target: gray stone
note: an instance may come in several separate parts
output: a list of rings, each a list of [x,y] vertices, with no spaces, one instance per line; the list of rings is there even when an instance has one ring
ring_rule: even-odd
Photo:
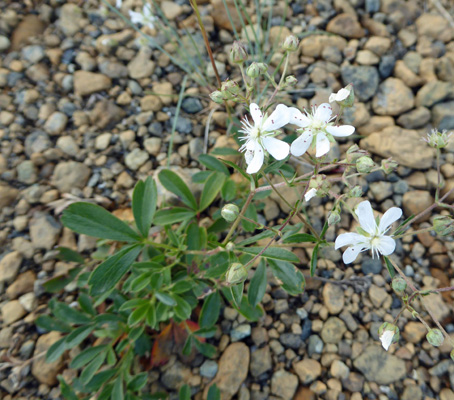
[[[199,138],[195,138],[190,140],[189,145],[189,152],[191,159],[196,160],[198,160],[199,156],[203,154],[204,152],[204,144],[203,139]]]
[[[181,362],[177,361],[171,366],[162,373],[161,380],[165,387],[169,389],[176,390],[188,382],[192,376],[191,369],[181,363]]]
[[[101,73],[110,78],[115,79],[124,78],[128,76],[128,71],[127,67],[120,62],[110,61],[104,61],[106,62],[102,62],[99,66],[99,69]]]
[[[209,379],[213,378],[216,374],[218,370],[218,366],[216,362],[212,360],[205,360],[201,366],[200,367],[200,375]]]
[[[51,216],[40,212],[36,212],[30,222],[29,228],[30,230],[30,235],[33,247],[36,249],[42,249],[51,250],[58,241],[61,229],[61,225]]]
[[[307,358],[293,365],[294,369],[300,380],[303,385],[307,385],[317,379],[321,374],[322,370],[322,366],[318,361],[311,359]]]
[[[288,347],[294,349],[298,349],[301,347],[302,343],[301,335],[290,333],[284,333],[280,335],[279,339],[282,344],[286,347]]]
[[[380,84],[378,91],[372,101],[372,107],[376,114],[383,115],[389,115],[394,116],[399,115],[413,108],[415,100],[413,93],[410,88],[405,85],[400,79],[393,78],[389,78]]]
[[[312,355],[317,354],[321,354],[325,345],[318,335],[311,335],[308,340],[308,353],[309,357],[312,357]]]
[[[330,317],[323,325],[321,332],[321,337],[325,343],[331,344],[335,344],[339,343],[347,329],[344,322],[340,319],[336,317]]]
[[[454,98],[453,94],[454,92],[454,83],[438,81],[431,81],[422,86],[417,93],[416,98],[416,106],[432,107],[434,105],[445,100]]]
[[[273,375],[271,381],[271,393],[275,394],[284,400],[291,400],[295,394],[298,384],[298,379],[295,375],[288,372],[284,370],[277,370]]]
[[[241,340],[251,335],[251,328],[250,324],[241,324],[237,326],[230,332],[230,334],[232,342],[236,342]]]
[[[74,35],[80,31],[81,25],[81,21],[83,18],[83,12],[81,8],[74,4],[68,3],[63,5],[60,9],[60,16],[57,23],[60,28],[65,34],[66,36],[70,37]]]
[[[35,166],[32,161],[28,160],[25,160],[18,165],[16,169],[17,171],[17,178],[19,182],[27,184],[32,184],[36,182],[38,177],[37,174],[37,170]]]
[[[266,372],[272,368],[272,361],[271,352],[269,346],[266,346],[251,353],[251,357],[250,370],[252,376],[257,377],[261,375]]]
[[[151,49],[146,46],[142,46],[139,51],[137,55],[130,62],[127,67],[129,75],[132,79],[139,79],[149,77],[150,79],[155,67],[154,62],[150,60],[151,56]]]
[[[41,153],[53,146],[48,134],[42,131],[37,130],[26,136],[25,143],[25,153],[29,156],[35,153]]]
[[[9,284],[15,279],[19,271],[19,269],[23,259],[22,255],[17,251],[13,251],[3,256],[3,257],[0,261],[0,284],[5,282]]]
[[[63,368],[65,363],[62,355],[58,359],[51,363],[46,362],[46,358],[41,356],[41,354],[46,353],[50,346],[60,339],[62,336],[60,332],[53,331],[39,337],[37,341],[34,356],[35,358],[32,365],[32,375],[41,383],[43,383],[49,386],[53,386],[58,383],[57,376]]]
[[[192,133],[193,127],[192,123],[190,119],[184,117],[178,116],[175,127],[176,127],[176,131],[183,134],[187,134]],[[173,127],[175,117],[171,117],[169,121],[171,127],[172,125]]]
[[[58,135],[63,132],[66,126],[68,119],[66,115],[61,112],[58,111],[51,114],[44,125],[44,130],[51,135]]]
[[[26,60],[32,64],[38,63],[39,62],[45,57],[45,53],[43,47],[38,45],[31,45],[24,47],[22,50],[22,57]]]
[[[376,68],[371,66],[346,66],[341,68],[341,72],[342,78],[344,85],[348,85],[350,83],[354,84],[355,96],[361,101],[366,101],[370,99],[376,92],[378,87],[379,81],[379,76]]]
[[[90,168],[84,164],[78,162],[70,161],[68,162],[60,162],[56,167],[54,171],[52,177],[51,182],[61,193],[70,192],[74,188],[78,188],[82,189],[86,184],[90,176],[91,172]]]
[[[61,136],[63,137],[59,137],[56,144],[58,148],[59,148],[66,154],[73,157],[77,155],[79,151],[79,147],[76,142],[72,136]]]
[[[344,306],[345,299],[344,298],[344,292],[340,285],[330,284],[332,283],[328,283],[324,285],[322,293],[324,305],[326,306],[330,314],[339,314],[342,310]]]
[[[10,40],[6,36],[0,35],[0,53],[2,53],[9,49],[9,48],[11,44]]]
[[[449,102],[441,103],[434,106],[432,110],[432,117],[433,125],[439,130],[449,130],[454,129],[454,100]]]
[[[426,125],[430,121],[431,115],[430,110],[424,107],[419,107],[406,113],[401,115],[397,120],[397,124],[407,129],[413,129],[422,127]]]
[[[368,381],[375,382],[381,385],[388,385],[404,378],[407,373],[405,363],[402,359],[390,354],[379,346],[374,345],[368,347],[354,360],[353,364],[355,368],[362,372]]]
[[[138,148],[136,148],[127,154],[125,158],[125,162],[126,166],[132,170],[136,170],[140,168],[149,158],[149,154],[145,151]]]
[[[195,114],[199,112],[203,109],[203,106],[201,102],[198,98],[190,97],[185,97],[181,104],[182,109],[186,112],[191,114]]]

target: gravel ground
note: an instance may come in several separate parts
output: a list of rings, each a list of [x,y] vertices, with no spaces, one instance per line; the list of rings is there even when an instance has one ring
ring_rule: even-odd
[[[33,321],[46,312],[50,297],[41,286],[48,279],[65,273],[72,265],[56,260],[56,246],[66,246],[87,255],[97,246],[94,240],[65,230],[59,221],[60,210],[76,199],[90,199],[128,220],[131,190],[136,181],[169,164],[186,180],[199,168],[199,155],[216,147],[238,147],[226,134],[226,114],[222,109],[213,110],[206,139],[204,130],[213,105],[208,101],[207,90],[189,78],[179,116],[175,114],[185,73],[160,51],[144,44],[139,34],[97,0],[65,2],[51,0],[17,2],[0,0],[0,268],[0,392],[3,399],[61,399],[56,377],[61,373],[69,381],[74,375],[67,363],[81,349],[76,349],[50,365],[38,356],[60,337],[59,333],[39,331]],[[348,267],[341,263],[341,253],[328,248],[318,266],[320,278],[344,280],[345,284],[324,283],[319,279],[308,280],[307,290],[301,297],[289,297],[271,276],[263,302],[266,317],[251,325],[231,307],[224,307],[214,342],[219,354],[213,361],[197,355],[190,363],[173,356],[164,367],[150,371],[150,391],[167,390],[173,399],[182,383],[190,384],[195,399],[205,398],[207,387],[214,381],[222,391],[222,399],[351,399],[454,400],[454,363],[449,359],[450,345],[434,348],[426,342],[424,327],[405,312],[399,322],[403,338],[386,353],[378,342],[377,329],[384,320],[391,320],[400,310],[400,302],[390,289],[388,274],[379,261],[364,254]],[[279,100],[302,107],[327,101],[329,94],[352,81],[357,98],[355,106],[345,114],[344,122],[355,125],[361,137],[333,146],[332,155],[340,154],[355,142],[379,158],[393,157],[400,165],[396,172],[387,176],[377,171],[359,182],[378,211],[384,211],[394,205],[402,207],[407,217],[432,205],[437,179],[434,153],[421,139],[431,127],[454,130],[454,7],[452,3],[393,0],[318,0],[274,3],[270,38],[279,40],[279,34],[317,32],[302,39],[298,52],[290,57],[290,71],[300,80],[294,92],[284,94]],[[454,285],[454,241],[422,233],[399,242],[394,258],[413,281],[424,289]],[[200,7],[223,79],[238,76],[227,57],[234,36],[221,0],[201,3]],[[201,56],[207,58],[188,2],[162,1],[161,6],[171,25],[194,33]],[[427,297],[432,310],[454,336],[453,299],[450,293]],[[454,140],[442,155],[443,194],[454,186]],[[277,224],[288,210],[278,197],[267,197],[260,217]],[[311,220],[319,228],[331,204],[315,198],[311,202]],[[178,57],[175,46],[161,30],[147,30],[173,57]],[[70,284],[57,296],[69,304],[77,295]],[[142,1],[125,0],[120,12],[141,8]],[[303,270],[307,270],[310,253],[296,248]],[[215,76],[207,62],[202,68],[210,80]],[[350,230],[351,220],[343,218],[339,229]],[[195,56],[187,37],[183,39],[190,57]],[[254,25],[257,21],[252,2],[248,6]],[[326,236],[333,241],[337,233],[331,228]],[[167,157],[174,123],[173,149]],[[288,15],[284,29],[279,26],[283,14]],[[227,2],[237,23],[234,4]],[[275,66],[280,58],[274,56],[270,65]],[[427,227],[428,220],[420,222],[419,228]]]

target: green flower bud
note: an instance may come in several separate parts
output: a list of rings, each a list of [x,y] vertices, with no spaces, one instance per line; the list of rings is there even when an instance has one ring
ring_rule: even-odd
[[[403,278],[399,276],[395,276],[392,281],[391,286],[394,291],[397,295],[402,296],[404,293],[407,287],[407,283],[406,282]]]
[[[427,136],[427,137],[422,140],[425,140],[431,147],[441,149],[441,148],[445,148],[448,144],[450,137],[453,133],[446,130],[444,130],[440,132],[434,128]]]
[[[330,226],[334,225],[339,222],[340,222],[341,219],[339,211],[335,209],[331,211],[328,217],[328,225]]]
[[[232,242],[228,242],[226,245],[225,249],[230,252],[234,250],[235,248],[235,244]]]
[[[309,185],[308,190],[305,196],[306,201],[309,201],[309,199],[316,195],[319,197],[322,197],[328,195],[331,188],[331,183],[327,180],[325,175],[320,174],[311,178]]]
[[[397,168],[398,164],[394,160],[390,159],[385,159],[387,160],[382,160],[381,165],[381,169],[386,173],[384,174],[388,174],[392,172]]]
[[[443,344],[444,338],[443,334],[440,329],[434,328],[436,329],[432,329],[427,333],[426,338],[427,340],[432,346],[437,347],[441,346]]]
[[[393,324],[386,322],[379,327],[378,333],[381,343],[385,350],[388,350],[391,344],[394,343],[398,342],[400,336],[400,332],[398,327]]]
[[[433,228],[436,233],[440,236],[446,236],[452,234],[454,231],[454,221],[451,217],[447,216],[438,216],[440,217],[435,217],[433,221]]]
[[[375,164],[371,158],[367,156],[363,156],[359,158],[358,158],[356,162],[356,167],[358,172],[361,173],[370,173],[373,168]]]
[[[353,106],[355,97],[354,96],[354,91],[353,86],[354,85],[350,84],[343,88],[336,93],[331,94],[329,98],[329,102],[335,102],[341,107],[345,108],[349,108]]]
[[[293,86],[297,84],[298,82],[298,81],[295,76],[291,75],[285,78],[285,84],[288,86]]]
[[[248,274],[247,270],[243,264],[239,263],[233,263],[230,267],[228,271],[227,270],[226,279],[227,283],[231,284],[232,285],[240,283],[246,280]]]
[[[239,209],[237,205],[233,204],[227,204],[222,208],[221,213],[222,216],[226,221],[231,222],[235,221],[239,213]]]
[[[261,74],[260,69],[258,65],[258,63],[254,62],[246,69],[246,75],[254,79],[258,77]]]
[[[224,98],[226,97],[231,98],[235,97],[239,94],[240,90],[240,89],[239,85],[234,81],[228,80],[224,82],[223,82],[221,86],[221,90],[224,96]]]
[[[230,61],[233,63],[237,64],[241,64],[245,62],[248,58],[248,54],[245,45],[239,41],[234,41],[231,52],[230,53]]]
[[[221,104],[224,102],[224,96],[222,92],[218,90],[216,90],[210,94],[210,98],[216,103]]]
[[[348,196],[352,198],[357,198],[362,196],[363,194],[362,188],[359,186],[354,186],[349,192]]]
[[[285,40],[282,46],[282,49],[285,51],[289,52],[293,52],[297,50],[298,48],[299,41],[297,37],[293,35],[289,35]]]

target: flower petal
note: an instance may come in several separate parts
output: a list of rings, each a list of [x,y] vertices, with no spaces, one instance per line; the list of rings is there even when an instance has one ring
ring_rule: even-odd
[[[346,99],[350,94],[350,90],[348,90],[344,88],[343,88],[339,90],[335,96],[336,97],[336,101],[341,101]]]
[[[394,251],[396,246],[396,242],[395,241],[392,237],[388,236],[383,236],[379,238],[379,243],[377,246],[378,249],[382,255],[386,256],[392,254]]]
[[[355,210],[355,212],[359,220],[361,227],[362,228],[371,235],[375,235],[376,231],[376,223],[374,218],[373,211],[371,205],[369,201],[364,201],[359,203]]]
[[[343,260],[345,264],[349,264],[353,262],[357,257],[359,253],[365,250],[367,250],[368,247],[364,246],[366,245],[359,244],[347,248],[343,254]]]
[[[330,126],[326,127],[326,131],[332,135],[338,137],[345,137],[349,136],[354,133],[355,129],[353,126],[349,125],[344,125],[340,126]]]
[[[289,155],[290,148],[289,144],[281,140],[271,137],[265,137],[261,140],[266,150],[277,160],[282,160]]]
[[[310,146],[312,142],[313,134],[311,130],[305,130],[301,136],[296,139],[292,142],[290,150],[292,155],[296,156],[300,156],[304,154],[308,149]]]
[[[382,234],[386,232],[390,226],[402,216],[402,210],[397,207],[393,207],[388,210],[387,210],[383,216],[380,221],[379,228],[380,233]]]
[[[336,238],[335,243],[335,249],[339,249],[341,247],[348,245],[352,245],[363,244],[365,240],[365,237],[359,234],[349,232],[351,233],[347,233],[341,234]]]
[[[331,103],[336,101],[337,100],[336,98],[337,94],[333,93],[329,96],[329,102]]]
[[[384,349],[387,351],[392,343],[394,335],[394,332],[389,330],[386,331],[385,330],[381,336],[380,335],[380,340]]]
[[[262,126],[262,130],[266,132],[271,132],[276,130],[280,128],[289,123],[289,108],[283,104],[279,104],[273,112],[264,122]]]
[[[256,127],[260,127],[262,123],[263,117],[263,115],[259,107],[256,103],[251,103],[249,109],[250,107],[250,112],[253,120]]]
[[[304,196],[306,201],[308,201],[315,196],[316,196],[317,190],[314,188],[310,189]]]
[[[129,12],[131,23],[136,24],[138,23],[143,24],[144,18],[143,14],[138,12],[130,11]]]
[[[264,152],[262,146],[257,142],[255,142],[254,156],[249,164],[247,170],[245,171],[249,174],[253,174],[258,172],[261,168],[263,164],[264,158]]]
[[[319,132],[317,135],[316,140],[316,157],[321,157],[329,152],[330,148],[330,143],[327,137],[323,132]]]
[[[291,107],[287,110],[289,110],[289,123],[296,125],[299,127],[304,128],[310,125],[310,120],[306,115],[296,108],[295,107]]]
[[[321,105],[317,107],[314,115],[314,119],[315,119],[322,122],[328,123],[330,118],[331,118],[332,112],[332,108],[329,103],[322,103]]]

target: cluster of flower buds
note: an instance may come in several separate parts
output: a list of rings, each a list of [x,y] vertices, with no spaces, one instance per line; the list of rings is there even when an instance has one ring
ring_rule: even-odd
[[[405,280],[400,276],[395,276],[392,281],[391,286],[394,292],[399,296],[403,296],[407,287],[407,284]]]
[[[240,263],[233,263],[227,272],[226,277],[226,282],[229,284],[234,285],[242,282],[246,280],[248,273],[246,267]]]
[[[231,222],[235,221],[239,214],[239,207],[234,204],[231,203],[226,205],[222,208],[221,213],[222,216],[226,221]]]
[[[353,163],[360,158],[364,156],[368,156],[369,154],[367,151],[360,149],[358,145],[354,144],[355,145],[350,146],[348,150],[346,152],[346,161],[349,163]]]
[[[454,233],[454,221],[451,217],[447,216],[438,216],[440,217],[435,217],[433,221],[433,228],[436,233],[440,236],[446,236],[451,234]]]
[[[210,98],[216,103],[221,104],[227,100],[233,100],[237,97],[240,92],[240,87],[236,82],[231,80],[226,80],[228,81],[223,82],[220,90],[215,91],[210,94]]]
[[[340,210],[336,208],[335,208],[329,213],[328,220],[328,225],[330,226],[334,225],[339,222],[340,222],[341,218],[340,214]]]
[[[423,139],[423,140],[427,142],[431,147],[439,149],[444,148],[448,145],[449,140],[452,134],[452,132],[448,132],[446,129],[441,132],[436,129],[433,129],[427,136],[427,137]]]
[[[393,324],[386,322],[379,327],[378,334],[383,347],[386,351],[387,351],[392,343],[397,343],[399,339],[400,336],[400,332],[398,327]]]
[[[246,75],[254,79],[261,75],[266,73],[268,69],[268,65],[264,63],[262,63],[252,62],[246,70]]]
[[[285,40],[282,45],[282,49],[286,52],[294,52],[298,50],[299,41],[297,37],[293,35],[289,35]]]
[[[375,164],[372,159],[368,156],[360,156],[356,161],[356,168],[359,173],[370,173],[375,166]]]
[[[381,164],[381,168],[384,172],[385,174],[389,174],[395,170],[397,168],[398,164],[393,160],[389,158],[390,159],[382,160]]]
[[[355,97],[354,92],[353,86],[350,82],[345,88],[343,88],[336,93],[331,94],[329,98],[329,102],[331,103],[335,102],[342,108],[349,108],[353,106]]]
[[[444,337],[442,332],[441,331],[441,330],[435,328],[430,330],[429,331],[426,336],[427,341],[434,347],[438,347],[442,345],[444,341]]]

